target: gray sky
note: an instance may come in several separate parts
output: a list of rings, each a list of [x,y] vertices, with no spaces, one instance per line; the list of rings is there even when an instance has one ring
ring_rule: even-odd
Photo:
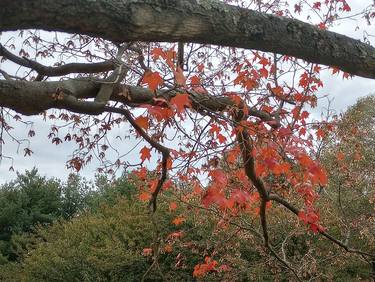
[[[53,145],[47,137],[49,131],[50,123],[41,121],[41,117],[33,117],[35,132],[38,135],[31,139],[31,144],[30,146],[34,153],[31,157],[23,157],[23,147],[22,145],[17,153],[17,144],[13,142],[7,142],[3,147],[3,153],[13,157],[14,168],[21,172],[34,166],[37,167],[40,173],[48,177],[56,177],[65,179],[71,171],[65,168],[65,164],[74,149],[67,143],[60,144],[59,146]],[[360,97],[375,93],[375,80],[356,77],[348,80],[343,80],[341,76],[331,76],[328,72],[322,75],[325,86],[320,93],[322,96],[328,94],[329,99],[333,99],[332,106],[338,113],[343,111]],[[351,21],[339,25],[335,27],[334,31],[359,39],[363,39],[364,29],[370,34],[375,34],[375,30],[374,26],[367,26],[361,21],[355,22]],[[11,164],[11,160],[4,158],[0,164],[0,184],[13,179],[17,173],[8,171]],[[124,142],[117,139],[111,138],[114,146],[120,150],[120,154],[126,152],[139,142],[134,138],[128,139]],[[353,9],[353,13],[372,3],[372,0],[348,1],[348,2]],[[80,173],[83,176],[92,179],[95,173],[96,163],[94,162],[90,165],[85,167]],[[320,100],[317,108],[313,110],[312,118],[319,118],[321,112],[327,104],[327,100]],[[139,150],[145,145],[141,144],[126,157],[130,160],[139,161]],[[128,129],[120,128],[111,133],[113,137],[117,135],[123,136],[128,135]],[[30,128],[25,126],[19,126],[15,132],[21,134]],[[371,43],[374,47],[375,40],[370,37]],[[153,155],[153,161],[149,163],[155,163],[155,155]],[[357,23],[359,29],[355,29]]]

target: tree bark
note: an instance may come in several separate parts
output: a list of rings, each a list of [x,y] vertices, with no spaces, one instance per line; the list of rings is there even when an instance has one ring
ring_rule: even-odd
[[[81,79],[69,79],[62,81],[48,81],[44,82],[32,81],[0,80],[0,107],[5,107],[25,115],[35,115],[52,108],[57,108],[64,109],[79,113],[96,115],[104,112],[105,103],[99,103],[86,101],[84,99],[95,98],[102,84],[93,80]],[[146,88],[127,85],[116,85],[111,94],[111,101],[133,106],[153,105],[157,104],[154,98],[163,98],[168,103],[174,96],[180,94],[178,90],[158,91],[154,92]],[[229,110],[231,107],[236,106],[234,101],[230,97],[224,96],[213,96],[206,93],[202,94],[197,92],[189,91],[189,93],[193,108],[197,111],[205,111],[219,112]],[[273,121],[274,117],[267,113],[256,109],[249,109],[249,115],[262,119],[264,121]]]
[[[215,0],[67,0],[63,1],[47,0],[2,0],[0,12],[0,31],[7,31],[32,28],[65,32],[85,34],[106,39],[114,42],[139,41],[191,42],[254,49],[297,57],[313,63],[335,66],[346,72],[356,75],[369,78],[375,78],[375,49],[371,46],[343,35],[319,29],[301,21],[275,16],[225,4]]]

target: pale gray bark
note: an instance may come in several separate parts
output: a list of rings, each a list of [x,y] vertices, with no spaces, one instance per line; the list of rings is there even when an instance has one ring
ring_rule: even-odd
[[[90,102],[84,101],[84,99],[95,98],[102,84],[92,80],[84,80],[70,79],[65,81],[43,82],[36,81],[32,82],[9,80],[0,80],[0,106],[12,109],[24,115],[34,115],[52,108],[57,108],[66,109],[74,112],[94,115],[99,114],[105,111],[105,103]],[[138,106],[144,104],[155,105],[155,98],[163,98],[167,102],[179,93],[175,91],[161,91],[153,92],[146,88],[127,85],[116,85],[113,89],[111,96],[111,101],[120,102],[127,105],[134,106]],[[194,109],[198,111],[205,111],[220,112],[225,111],[235,106],[234,102],[227,96],[215,97],[205,93],[205,94],[189,91],[191,101]],[[275,118],[264,112],[253,109],[249,109],[249,114],[265,121],[270,121]]]

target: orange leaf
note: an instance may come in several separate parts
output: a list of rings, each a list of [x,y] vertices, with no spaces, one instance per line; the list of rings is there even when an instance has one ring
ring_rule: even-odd
[[[191,107],[191,102],[188,94],[177,94],[176,96],[171,99],[170,103],[176,107],[177,113],[180,113],[184,111],[185,109],[185,107]]]
[[[191,77],[190,80],[192,85],[200,85],[201,83],[200,78],[197,76],[195,75]]]
[[[150,160],[151,156],[150,151],[151,153],[151,150],[145,146],[140,150],[141,156],[141,158],[142,162],[146,160],[146,159]]]
[[[139,127],[140,127],[145,130],[147,130],[149,127],[149,121],[147,117],[140,116],[136,118],[135,121]]]
[[[186,84],[186,78],[183,73],[183,71],[178,65],[175,71],[174,70],[175,81],[177,85],[181,86],[185,86]]]
[[[171,202],[169,206],[169,210],[172,211],[174,211],[177,207],[177,206],[176,202]]]
[[[185,218],[181,216],[177,217],[172,221],[173,224],[177,226],[182,224],[185,220]]]
[[[149,190],[151,193],[155,192],[156,189],[159,181],[158,179],[155,179],[151,180],[148,182],[149,186]]]
[[[158,47],[157,48],[153,48],[151,52],[151,55],[154,60],[156,60],[160,58],[160,57],[164,58],[166,55],[162,48]]]
[[[163,79],[160,76],[158,72],[146,71],[143,77],[142,82],[142,83],[147,84],[149,88],[153,91],[155,91],[158,87],[160,85],[163,83]]]
[[[337,160],[339,161],[343,161],[345,157],[345,154],[341,152],[338,152],[336,155]]]
[[[171,253],[173,251],[173,247],[169,244],[167,245],[165,245],[164,250],[166,253]]]
[[[268,70],[264,68],[263,68],[259,70],[260,75],[265,78],[269,77],[268,76]]]
[[[142,255],[145,256],[151,256],[152,254],[152,249],[150,248],[144,248],[142,252]]]
[[[222,144],[226,142],[227,138],[221,134],[217,134],[217,138],[220,144]]]
[[[323,139],[325,136],[326,135],[324,130],[320,128],[319,128],[316,133],[318,138],[321,139]]]
[[[140,192],[139,199],[142,201],[148,201],[151,197],[151,195],[150,194],[146,192],[142,192],[141,194]]]

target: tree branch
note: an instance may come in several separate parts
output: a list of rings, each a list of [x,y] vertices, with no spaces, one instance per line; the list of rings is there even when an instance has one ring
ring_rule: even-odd
[[[297,57],[313,63],[335,66],[348,73],[369,78],[375,78],[375,48],[369,45],[337,33],[321,30],[316,27],[298,20],[266,14],[212,0],[203,1],[181,0],[99,0],[95,1],[85,0],[67,0],[63,1],[45,0],[3,0],[0,12],[0,32],[31,28],[85,34],[106,39],[114,42],[141,41],[190,42],[253,49]]]
[[[375,254],[370,253],[355,249],[351,248],[346,244],[339,240],[335,238],[331,235],[325,231],[320,229],[318,230],[320,234],[336,244],[344,249],[348,252],[371,257],[374,258]],[[298,216],[299,210],[299,209],[295,207],[290,203],[276,194],[271,194],[268,199],[276,202],[282,205],[293,213]]]
[[[77,113],[96,114],[103,112],[102,109],[100,112],[92,105],[85,110],[71,107],[77,104],[80,99],[96,98],[99,90],[105,82],[98,81],[87,79],[69,79],[62,81],[46,81],[42,82],[36,81],[32,81],[0,80],[0,107],[6,107],[25,115],[35,115],[48,109],[55,108],[71,110]],[[110,96],[110,101],[123,103],[128,105],[139,106],[143,104],[148,104],[155,105],[155,97],[162,98],[168,101],[181,92],[177,89],[173,90],[160,90],[153,92],[147,88],[125,85],[111,85],[112,92]],[[231,98],[226,96],[216,96],[188,91],[188,93],[191,97],[193,109],[201,113],[203,109],[215,112],[226,111],[238,107]],[[249,111],[249,115],[256,117],[266,122],[273,121],[276,119],[267,112],[265,112],[252,108]],[[61,92],[69,95],[61,97],[69,100],[60,99],[56,99],[57,92]],[[101,104],[103,107],[103,103],[97,103],[97,107]],[[77,101],[72,101],[74,97]]]
[[[0,55],[21,66],[33,69],[37,72],[39,76],[46,76],[51,77],[62,76],[67,75],[73,73],[96,73],[108,71],[113,70],[116,66],[115,62],[110,60],[98,63],[70,63],[55,67],[46,66],[37,62],[24,57],[20,57],[13,54],[0,44]]]
[[[150,208],[152,213],[155,213],[157,208],[157,197],[162,188],[163,185],[167,177],[167,173],[168,169],[167,166],[168,160],[170,156],[170,149],[164,146],[156,141],[145,132],[136,122],[129,111],[125,109],[110,107],[103,108],[108,112],[112,112],[122,114],[142,137],[154,148],[159,151],[162,155],[162,171],[155,189],[152,194],[149,203]]]

